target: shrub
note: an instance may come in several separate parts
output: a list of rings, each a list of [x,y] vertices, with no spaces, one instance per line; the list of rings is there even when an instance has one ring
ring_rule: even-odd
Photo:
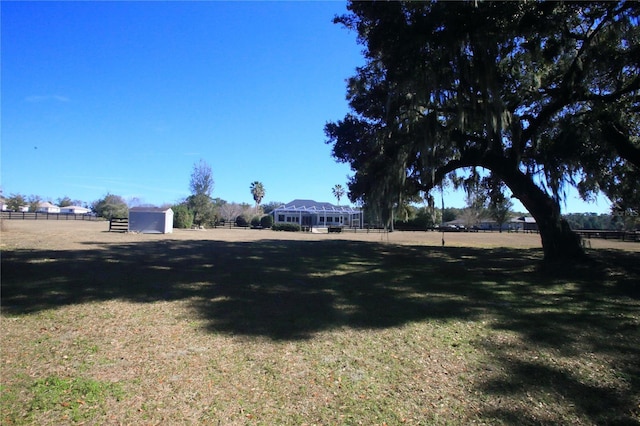
[[[435,226],[430,219],[424,216],[420,216],[406,221],[398,221],[394,222],[394,227],[396,230],[417,231],[422,231],[426,230],[431,229]]]
[[[273,216],[269,215],[264,215],[260,220],[260,224],[264,230],[272,227],[273,225]]]
[[[239,217],[238,215],[235,221],[236,226],[241,227],[246,227],[248,224],[246,219],[244,216],[240,215]]]
[[[279,223],[274,225],[273,224],[272,229],[276,231],[284,231],[297,232],[301,231],[301,228],[299,224],[293,223]]]
[[[99,216],[107,219],[116,218],[128,218],[128,208],[126,203],[122,197],[112,194],[108,194],[102,199],[94,202],[91,209]]]
[[[193,223],[193,213],[185,204],[181,204],[172,207],[174,214],[173,228],[177,228],[188,229],[192,227]]]
[[[256,228],[260,227],[260,218],[261,217],[257,216],[252,217],[252,218],[250,223],[252,228]]]

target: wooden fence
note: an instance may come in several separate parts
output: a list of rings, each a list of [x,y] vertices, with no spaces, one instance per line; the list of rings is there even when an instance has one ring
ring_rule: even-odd
[[[320,228],[321,229],[327,229],[327,233],[387,233],[388,231],[383,228],[379,227],[366,227],[362,228],[354,227],[346,227],[348,226],[340,227],[336,227],[330,226],[332,227],[315,227],[316,229]],[[309,227],[304,231],[312,231]]]
[[[109,232],[128,232],[128,218],[111,218],[109,224]]]
[[[575,232],[579,235],[584,239],[598,238],[599,239],[615,239],[625,241],[640,242],[640,231],[624,231],[602,230],[576,230]]]
[[[91,214],[56,213],[36,212],[16,212],[2,211],[0,216],[2,219],[13,220],[76,220],[91,221],[104,220]]]
[[[220,221],[222,222],[216,222],[213,227],[213,228],[217,228],[238,229],[250,229],[251,225],[247,223],[248,224],[242,225],[237,225],[235,221],[228,221],[224,222]]]

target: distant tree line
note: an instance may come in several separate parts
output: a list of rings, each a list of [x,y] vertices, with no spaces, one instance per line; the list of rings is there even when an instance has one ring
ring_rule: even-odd
[[[631,231],[640,229],[640,219],[637,214],[629,213],[622,213],[615,212],[612,214],[581,213],[568,214],[564,216],[573,230],[623,230]]]
[[[382,210],[369,203],[363,205],[364,220],[369,226],[421,230],[433,229],[444,223],[461,219],[468,228],[477,225],[482,221],[493,220],[499,229],[512,218],[526,215],[512,211],[513,204],[505,194],[503,184],[488,177],[482,180],[480,185],[462,185],[467,193],[465,208],[437,208],[433,196],[409,197],[386,210]],[[190,181],[191,195],[172,205],[168,204],[162,207],[171,207],[174,212],[174,228],[190,228],[194,226],[205,228],[232,223],[236,225],[268,228],[273,225],[272,211],[284,203],[278,202],[261,204],[266,192],[263,182],[253,181],[248,188],[256,204],[228,202],[219,198],[212,198],[214,183],[211,167],[203,159],[193,166]],[[619,211],[612,207],[612,214],[579,213],[564,215],[563,218],[573,230],[640,230],[640,218],[636,210]],[[76,205],[89,207],[95,215],[108,219],[128,216],[129,206],[138,205],[139,200],[135,199],[127,203],[121,196],[109,193],[102,198],[88,205],[65,196],[57,199],[56,204],[61,207]],[[28,205],[30,211],[36,211],[42,201],[41,197],[33,195],[26,197],[20,194],[13,194],[3,199],[9,210],[17,210]],[[336,185],[331,189],[339,204],[340,199],[346,192],[341,185]]]
[[[475,206],[468,206],[463,208],[445,207],[444,210],[427,206],[407,205],[402,208],[403,216],[395,215],[393,230],[427,230],[436,228],[442,224],[457,220],[461,220],[466,227],[477,226],[481,221],[494,220],[497,228],[499,222],[495,220],[495,213],[489,208],[479,208]],[[563,216],[573,230],[624,230],[629,231],[640,230],[640,217],[634,213],[624,214],[615,212],[606,214],[588,213],[577,213],[567,214]],[[383,221],[371,211],[365,208],[365,222],[371,226],[383,227]],[[515,212],[509,210],[504,219],[501,223],[507,223],[514,218],[530,215],[524,212]]]
[[[189,228],[193,227],[208,228],[220,225],[233,224],[237,226],[272,227],[272,218],[267,214],[283,203],[275,203],[261,204],[266,192],[262,182],[255,181],[250,184],[249,190],[255,202],[254,207],[247,203],[237,203],[211,197],[214,187],[214,181],[211,166],[201,159],[198,163],[194,164],[191,175],[190,182],[191,196],[172,206],[174,213],[174,228]]]
[[[174,228],[190,228],[194,226],[204,228],[231,223],[241,226],[248,226],[268,228],[272,226],[274,220],[269,214],[272,210],[284,204],[279,202],[261,203],[266,193],[264,185],[258,181],[251,182],[250,192],[255,202],[254,206],[247,203],[235,203],[212,197],[214,186],[213,174],[210,165],[202,159],[193,165],[189,186],[191,193],[188,197],[173,204],[166,204],[160,207],[171,207],[174,213]],[[92,213],[109,220],[113,218],[127,218],[129,207],[138,206],[145,206],[138,198],[131,199],[127,202],[122,196],[111,193],[107,193],[104,197],[89,204],[76,200],[72,200],[67,196],[57,199],[55,204],[61,207],[72,205],[84,206],[91,209]],[[2,197],[9,210],[17,211],[27,206],[30,211],[37,211],[43,200],[38,196],[32,195],[28,197],[20,194],[12,194],[7,198]]]

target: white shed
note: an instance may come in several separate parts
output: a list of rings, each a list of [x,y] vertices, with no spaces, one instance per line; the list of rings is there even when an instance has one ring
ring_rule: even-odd
[[[174,214],[171,208],[136,207],[129,209],[129,222],[128,226],[130,232],[151,233],[172,233],[173,229],[173,216]]]

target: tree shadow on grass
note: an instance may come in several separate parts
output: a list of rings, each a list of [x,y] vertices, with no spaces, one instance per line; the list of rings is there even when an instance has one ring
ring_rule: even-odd
[[[265,336],[275,339],[295,339],[308,337],[314,332],[342,326],[361,327],[388,327],[423,318],[465,318],[471,316],[475,307],[469,296],[476,293],[480,301],[489,296],[482,287],[472,285],[466,272],[460,269],[459,252],[418,253],[414,249],[367,243],[341,241],[309,242],[269,240],[255,242],[179,241],[165,240],[100,247],[79,251],[12,251],[4,254],[2,260],[2,292],[4,313],[21,314],[73,304],[115,299],[144,303],[165,300],[190,300],[199,315],[209,321],[211,330],[240,334]]]
[[[587,418],[599,423],[609,420],[632,422],[639,417],[636,399],[640,397],[639,336],[640,267],[633,253],[604,251],[594,252],[591,264],[541,266],[541,251],[531,250],[421,247],[334,240],[309,242],[273,240],[242,242],[161,240],[95,247],[91,242],[81,251],[22,250],[5,252],[2,257],[2,313],[17,315],[74,304],[120,299],[138,303],[186,300],[211,332],[264,337],[276,340],[306,339],[321,331],[344,327],[367,329],[393,327],[413,321],[436,320],[473,320],[491,317],[495,328],[518,334],[530,346],[551,348],[566,356],[582,356],[584,351],[605,354],[629,386],[623,392],[608,385],[586,384],[573,376],[573,372],[523,358],[514,360],[501,346],[491,342],[477,342],[508,374],[484,381],[480,391],[491,395],[524,394],[534,386],[567,400]],[[536,424],[537,420],[508,407],[486,409],[482,416],[505,423]]]

